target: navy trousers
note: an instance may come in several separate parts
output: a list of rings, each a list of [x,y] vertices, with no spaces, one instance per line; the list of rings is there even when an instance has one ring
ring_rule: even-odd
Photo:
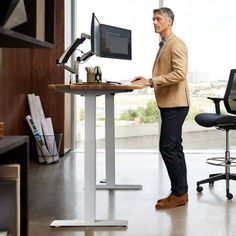
[[[183,153],[182,138],[182,126],[185,119],[188,113],[189,107],[177,107],[175,108],[160,108],[159,107],[162,121],[161,124],[161,130],[159,147],[162,157],[167,169],[171,184],[171,191],[173,195],[179,196],[183,194],[188,192],[187,175],[187,171],[184,152]]]

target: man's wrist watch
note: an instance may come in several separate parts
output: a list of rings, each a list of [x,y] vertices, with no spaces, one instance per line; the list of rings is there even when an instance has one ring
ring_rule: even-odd
[[[152,87],[153,87],[153,81],[151,77],[149,80],[149,86]]]

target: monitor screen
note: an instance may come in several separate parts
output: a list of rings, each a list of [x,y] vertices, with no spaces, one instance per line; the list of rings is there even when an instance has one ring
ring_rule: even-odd
[[[91,51],[97,55],[98,56],[100,56],[100,24],[97,18],[93,12],[92,16],[91,27]]]
[[[114,58],[131,60],[132,59],[131,52],[131,31],[126,29],[116,27],[102,24],[100,26],[100,56],[103,57]]]
[[[91,28],[91,49],[97,56],[109,58],[122,59],[130,60],[132,59],[131,44],[131,30],[103,24],[100,24],[94,13],[93,13],[92,17]]]

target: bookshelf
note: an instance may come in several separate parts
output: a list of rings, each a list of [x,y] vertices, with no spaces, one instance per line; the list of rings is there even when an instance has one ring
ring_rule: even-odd
[[[0,220],[0,224],[2,228],[0,230],[0,235],[2,236],[1,231],[5,232],[4,236],[7,232],[10,235],[20,236],[20,165],[18,164],[9,164],[5,165],[0,165],[0,205],[1,213]]]
[[[4,136],[0,141],[0,165],[13,164],[19,164],[20,166],[20,222],[20,231],[22,236],[27,236],[28,234],[28,206],[27,202],[28,196],[27,198],[28,184],[28,169],[29,147],[29,140],[28,136]]]
[[[44,16],[44,25],[41,24],[41,26],[37,23],[37,16],[41,11],[37,9],[37,0],[24,0],[25,7],[27,16],[27,22],[12,29],[6,29],[0,26],[0,47],[15,48],[54,48],[55,40],[55,19],[56,15],[55,8],[55,0],[45,0],[45,8],[43,8]],[[42,27],[44,32],[44,39],[37,39],[37,31],[39,27]],[[1,3],[0,6],[1,8]]]

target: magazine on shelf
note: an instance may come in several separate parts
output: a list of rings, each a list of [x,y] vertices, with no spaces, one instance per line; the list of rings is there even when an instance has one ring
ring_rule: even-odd
[[[30,111],[30,113],[35,126],[38,130],[39,133],[42,137],[42,131],[39,118],[38,118],[35,105],[35,95],[33,94],[29,94],[27,95]],[[42,159],[42,154],[40,146],[36,145],[38,146],[36,146],[39,158],[39,163],[41,163],[45,162],[43,158]]]
[[[34,94],[29,94],[27,95],[30,111],[30,116],[27,121],[28,121],[29,125],[31,125],[31,129],[34,134],[35,130],[36,132],[37,133],[35,137],[37,141],[37,149],[40,163],[45,163],[45,160],[47,164],[53,163],[59,161],[59,156],[58,149],[51,118],[50,117],[46,118],[43,109],[40,97]],[[42,143],[43,145],[43,149],[42,149],[41,145]],[[33,126],[32,128],[32,124],[33,122]],[[46,146],[46,151],[45,149]]]
[[[38,110],[36,104],[35,94],[28,94],[27,97],[28,97],[28,101],[30,110],[30,112],[32,119],[33,120],[36,127],[41,135],[42,135],[42,129],[39,115],[38,114]]]
[[[39,96],[35,96],[35,103],[36,111],[39,117],[40,122],[42,127],[42,131],[44,135],[44,137],[48,150],[54,161],[58,161],[59,160],[59,156],[57,150],[55,138],[52,122],[51,118],[50,117],[46,118],[44,113],[41,101]]]
[[[39,131],[33,121],[30,115],[29,115],[25,117],[33,134],[35,138],[41,153],[38,154],[41,155],[48,164],[52,162],[51,156],[48,150],[42,135],[39,132]]]

